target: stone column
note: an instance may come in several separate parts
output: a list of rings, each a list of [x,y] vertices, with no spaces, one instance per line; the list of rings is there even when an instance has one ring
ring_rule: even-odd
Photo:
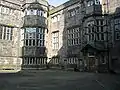
[[[30,63],[30,58],[28,58],[28,66]]]
[[[32,57],[31,61],[32,59],[32,66],[34,63],[33,59],[34,60]]]

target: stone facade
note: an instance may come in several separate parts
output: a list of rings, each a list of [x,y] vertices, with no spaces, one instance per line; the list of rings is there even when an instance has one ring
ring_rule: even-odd
[[[77,45],[72,47],[70,45],[68,48],[68,35],[67,33],[68,29],[73,28],[74,28],[78,29],[77,33],[78,32],[80,27],[79,26],[80,18],[77,18],[80,16],[79,11],[79,0],[74,1],[70,0],[72,1],[69,1],[65,3],[64,4],[52,9],[51,11],[50,9],[50,14],[49,18],[50,22],[49,23],[49,34],[50,38],[48,39],[50,39],[49,46],[50,44],[52,48],[48,48],[48,56],[52,62],[52,63],[56,64],[60,63],[60,65],[65,65],[66,63],[69,67],[70,64],[72,64],[73,60],[76,61],[77,61],[78,57],[68,57],[70,56],[69,52],[71,52],[71,48],[75,54],[76,53],[77,56],[78,54],[80,49],[78,48],[80,47],[77,42]],[[59,40],[56,41],[54,38],[54,34],[57,33],[58,33],[57,39]],[[77,15],[71,16],[70,16],[71,12],[72,12]],[[54,57],[56,60],[56,58],[58,59],[57,62],[54,62]],[[59,46],[55,46],[57,42],[58,45]],[[69,58],[74,58],[71,60],[69,60]],[[79,37],[78,35],[76,40],[78,40],[78,36]],[[52,40],[54,41],[51,41]],[[69,63],[70,62],[72,63]]]
[[[118,58],[120,58],[118,54],[119,54],[119,42],[120,44],[119,39],[119,35],[120,35],[119,31],[118,27],[119,29],[119,19],[120,21],[119,17],[120,9],[119,10],[120,6],[120,0],[102,0],[103,10],[104,14],[107,14],[105,13],[109,14],[109,19],[108,17],[110,30],[112,34],[111,33],[112,39],[111,37],[112,42],[111,46],[113,47],[111,48],[110,49],[110,67],[113,71],[120,72],[120,66],[119,68],[120,64],[120,59]]]
[[[59,63],[63,65],[68,68],[80,68],[85,69],[83,68],[86,64],[88,69],[90,69],[92,66],[94,70],[95,68],[96,58],[100,57],[98,61],[101,62],[102,60],[102,56],[96,56],[93,58],[91,59],[94,59],[91,66],[90,65],[89,60],[90,62],[90,58],[87,56],[86,55],[88,55],[89,51],[85,52],[85,56],[84,55],[83,51],[80,51],[85,48],[89,49],[89,48],[85,46],[89,45],[89,43],[92,43],[93,46],[90,44],[91,48],[96,48],[92,51],[97,53],[99,50],[96,51],[97,47],[99,48],[97,49],[105,49],[106,44],[105,39],[106,41],[106,35],[104,32],[106,31],[106,26],[104,25],[106,20],[106,19],[102,17],[102,6],[101,6],[99,1],[93,1],[95,0],[87,1],[77,0],[75,1],[71,0],[57,7],[52,9],[50,12],[50,16],[49,18],[51,22],[50,21],[49,28],[49,35],[51,40],[54,40],[52,36],[52,34],[59,32],[59,36],[58,37],[59,41],[59,45],[58,49],[54,50],[55,49],[50,48],[50,51],[47,51],[51,54],[50,60],[51,59],[55,56],[59,56]],[[92,33],[87,32],[87,31],[89,28],[93,29],[90,27],[92,27],[94,28]],[[104,30],[105,31],[100,31],[98,30],[99,33],[104,33],[99,35],[96,33],[97,31],[96,29]],[[99,39],[100,40],[96,40],[97,36],[98,35],[100,39],[102,34],[103,36],[103,40]],[[92,40],[88,40],[88,36],[90,39],[90,35],[92,37],[93,35],[93,39]],[[48,43],[51,45],[54,45],[53,41],[52,41]],[[92,23],[92,26],[88,26],[86,25],[89,24]],[[105,56],[106,56],[105,58],[107,57],[107,53]],[[105,61],[105,67],[106,65],[107,61],[106,63]],[[97,63],[100,65],[101,65],[101,63]],[[96,24],[98,21],[98,27],[97,24]],[[106,53],[105,51],[104,54]],[[62,22],[62,26],[61,24]],[[62,44],[61,42],[62,40]],[[49,50],[49,48],[47,49]],[[61,36],[63,37],[60,37]],[[94,46],[96,47],[93,47]],[[88,58],[85,58],[86,57]]]
[[[113,14],[113,12],[114,14],[116,10],[117,9],[115,8],[120,6],[120,0],[102,0],[103,12],[106,13],[108,12]]]
[[[119,57],[117,56],[118,52],[119,40],[116,41],[115,38],[116,37],[115,33],[117,34],[117,38],[119,38],[119,34],[117,30],[116,33],[114,28],[115,26],[115,20],[114,20],[116,17],[118,22],[119,13],[119,8],[117,9],[115,8],[119,7],[119,0],[115,1],[103,0],[102,4],[101,6],[99,0],[71,0],[61,5],[50,10],[49,23],[49,30],[50,42],[48,42],[51,47],[52,47],[54,38],[51,34],[58,33],[59,33],[58,39],[58,43],[59,45],[57,49],[49,48],[48,49],[48,56],[53,63],[54,59],[51,59],[58,56],[59,56],[59,61],[54,63],[58,64],[57,63],[59,62],[61,64],[67,68],[75,68],[75,67],[79,68],[86,69],[89,71],[96,71],[105,72],[113,69],[116,70],[115,68],[119,69]],[[112,59],[113,57],[117,57],[117,59],[113,60]],[[114,12],[118,12],[115,15]],[[114,6],[113,4],[112,2],[114,2]],[[113,15],[108,15],[111,14]],[[114,55],[113,53],[114,50]],[[116,67],[114,66],[117,65]]]
[[[19,70],[22,66],[22,69],[37,69],[46,67],[47,65],[60,67],[77,69],[91,71],[95,72],[96,71],[104,72],[110,70],[115,70],[119,71],[119,35],[119,8],[117,8],[118,4],[113,4],[114,3],[109,2],[110,5],[108,6],[107,2],[103,0],[102,5],[100,4],[99,0],[70,0],[61,5],[56,7],[50,6],[46,0],[22,0],[14,1],[14,4],[12,0],[1,0],[0,9],[1,13],[0,14],[0,44],[1,45],[0,49],[1,51],[0,56],[1,60],[0,64],[2,69],[15,69],[19,67]],[[120,0],[115,1],[115,3]],[[113,9],[115,10],[113,14]],[[112,7],[115,5],[116,7]]]
[[[12,69],[19,70],[20,70],[22,62],[21,58],[19,58],[19,52],[20,48],[19,47],[20,41],[19,36],[20,38],[20,34],[21,18],[21,13],[22,15],[20,8],[21,8],[20,1],[16,0],[14,0],[14,4],[12,0],[1,0],[0,3],[0,36],[1,34],[0,39],[0,68],[1,70],[5,69],[9,69],[14,70]]]
[[[23,20],[24,18],[23,26],[22,28],[24,32],[24,36],[23,43],[24,43],[22,49],[22,57],[23,61],[22,68],[25,69],[38,69],[42,67],[45,67],[47,60],[47,55],[46,50],[47,52],[46,46],[47,25],[48,6],[48,3],[45,1],[40,0],[36,1],[38,0],[32,1],[34,0],[29,1],[31,0],[26,0],[23,5],[22,8],[23,6],[23,11],[24,15]]]
[[[113,41],[112,44],[112,48],[110,49],[111,63],[111,68],[115,71],[120,73],[120,55],[119,57],[120,51],[120,47],[119,49],[120,41],[120,32],[119,27],[120,29],[120,23],[119,25],[120,21],[120,17],[119,19],[120,14],[120,10],[119,7],[117,7],[115,13],[114,13],[110,16],[110,20],[111,24],[110,27],[111,27],[113,39],[111,40]]]

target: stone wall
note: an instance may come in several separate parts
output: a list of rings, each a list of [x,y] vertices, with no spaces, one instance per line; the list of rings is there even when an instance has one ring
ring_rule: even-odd
[[[66,34],[67,28],[72,28],[78,25],[80,25],[80,22],[81,16],[82,15],[78,14],[72,17],[68,18],[68,11],[76,8],[79,8],[80,6],[78,2],[80,1],[77,0],[71,0],[59,6],[52,9],[49,14],[50,14],[48,21],[49,19],[49,35],[48,35],[49,37],[48,42],[49,40],[48,44],[49,48],[48,46],[48,58],[51,58],[58,55],[59,57],[60,55],[60,63],[64,63],[64,59],[65,60],[67,56],[69,51],[68,52],[67,39],[67,32]],[[54,31],[59,31],[59,48],[58,50],[54,50],[50,47],[52,47],[52,32],[56,32]],[[59,21],[53,22],[52,23],[52,19],[55,15],[56,16],[59,15],[60,19],[59,17]],[[78,51],[79,50],[81,49],[78,49],[79,47],[76,48],[74,48],[74,52]],[[74,47],[71,47],[71,51],[73,48]]]
[[[0,50],[0,69],[14,69],[16,70],[21,68],[21,64],[22,62],[19,56],[19,52],[20,38],[19,40],[20,32],[20,28],[22,19],[21,17],[21,13],[22,15],[20,8],[21,8],[20,3],[21,5],[20,1],[16,0],[14,2],[14,4],[12,0],[1,0],[0,11],[0,25],[8,27],[12,27],[13,29],[13,31],[12,40],[7,40],[1,39],[0,42],[0,47],[1,45]],[[8,12],[7,11],[5,12],[2,10],[7,8]],[[9,12],[12,10],[14,12]]]

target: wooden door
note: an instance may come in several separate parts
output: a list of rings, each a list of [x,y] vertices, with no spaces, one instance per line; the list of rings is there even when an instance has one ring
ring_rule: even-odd
[[[90,71],[94,72],[95,70],[95,57],[89,57],[89,71]]]

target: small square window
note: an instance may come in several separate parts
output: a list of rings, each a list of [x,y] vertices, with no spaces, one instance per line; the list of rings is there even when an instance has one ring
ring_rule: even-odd
[[[119,25],[115,25],[115,31],[119,31]]]
[[[95,57],[95,53],[93,52],[89,52],[88,55],[88,57]]]
[[[116,40],[120,40],[120,32],[115,32],[115,38]]]

